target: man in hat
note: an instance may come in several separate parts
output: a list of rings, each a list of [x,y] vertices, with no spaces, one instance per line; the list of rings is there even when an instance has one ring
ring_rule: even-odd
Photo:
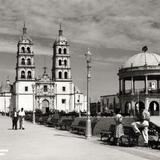
[[[12,117],[12,129],[15,130],[13,129],[17,130],[17,124],[18,118],[18,114],[15,108],[13,108]]]

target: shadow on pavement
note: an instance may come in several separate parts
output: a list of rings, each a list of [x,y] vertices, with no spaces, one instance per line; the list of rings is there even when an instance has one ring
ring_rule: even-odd
[[[78,138],[83,139],[87,139],[85,137],[75,136],[68,135],[60,134],[54,134],[54,136],[58,136],[67,137]]]

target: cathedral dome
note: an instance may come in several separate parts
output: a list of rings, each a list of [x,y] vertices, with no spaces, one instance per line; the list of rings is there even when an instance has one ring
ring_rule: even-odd
[[[25,35],[22,35],[19,39],[19,43],[31,43],[32,45],[32,40],[29,36]]]
[[[68,43],[66,37],[63,36],[63,30],[61,29],[61,25],[60,23],[59,36],[56,38],[55,43],[55,44],[62,45],[66,45]]]
[[[27,34],[27,28],[25,27],[25,23],[23,29],[23,34],[19,39],[19,43],[27,43],[32,44],[32,40]]]
[[[56,38],[56,42],[67,42],[67,40],[64,36],[60,36]]]
[[[143,47],[142,50],[143,52],[137,54],[131,57],[127,60],[123,66],[123,68],[137,67],[142,66],[156,66],[160,65],[160,55],[159,55],[155,53],[150,53],[146,51],[148,50],[147,46]]]

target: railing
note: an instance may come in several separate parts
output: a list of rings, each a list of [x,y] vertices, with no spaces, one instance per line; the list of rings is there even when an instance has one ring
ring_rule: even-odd
[[[154,66],[143,66],[133,67],[123,68],[123,67],[118,70],[124,71],[122,72],[129,70],[127,71],[131,70],[133,71],[136,70],[145,70],[143,69],[147,70],[151,70],[154,69],[159,70],[160,68],[160,66],[156,66],[152,65]]]
[[[135,94],[145,93],[145,89],[144,88],[142,89],[135,89],[133,92]],[[125,89],[125,94],[131,94],[132,93],[132,90],[130,89],[126,90]]]
[[[146,96],[146,92],[144,88],[142,89],[137,89],[133,91],[133,95],[141,95],[145,94]],[[152,90],[154,89],[150,90],[152,89],[148,89],[148,91],[147,95],[157,95],[155,94],[160,95],[160,89],[156,89]],[[125,93],[121,93],[121,95],[131,95],[132,94],[132,90],[130,88],[129,90],[125,90]]]

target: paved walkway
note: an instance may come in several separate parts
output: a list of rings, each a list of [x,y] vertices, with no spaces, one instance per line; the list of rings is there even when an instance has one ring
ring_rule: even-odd
[[[151,116],[150,120],[158,126],[160,127],[160,116]]]
[[[131,160],[156,160],[160,159],[160,150],[154,150],[146,148],[138,147],[131,147],[133,148],[125,147],[119,147],[106,145],[99,141],[97,137],[94,137],[87,141],[83,136],[78,136],[70,133],[66,131],[62,131],[47,127],[39,125],[34,125],[31,123],[25,121],[25,130],[11,130],[11,119],[7,117],[0,116],[0,160],[126,160],[124,159]]]

